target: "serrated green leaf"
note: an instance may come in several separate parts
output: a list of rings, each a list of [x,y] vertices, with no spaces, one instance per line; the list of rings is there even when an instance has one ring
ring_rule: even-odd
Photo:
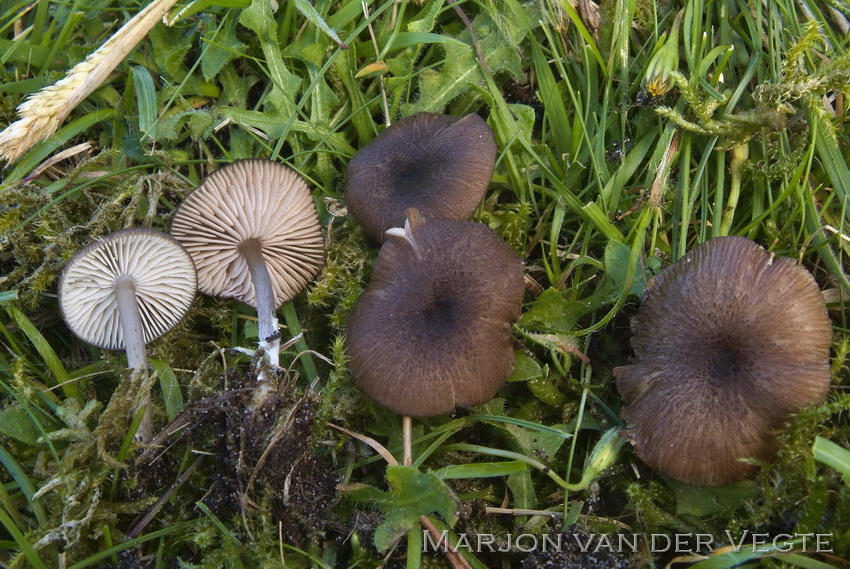
[[[301,86],[301,79],[287,69],[282,57],[279,44],[277,40],[277,24],[272,11],[271,3],[267,0],[253,0],[250,6],[242,11],[239,19],[239,23],[254,32],[257,36],[265,57],[273,87],[264,100],[268,110],[276,114],[275,120],[288,119],[295,115],[295,98]]]
[[[407,27],[410,32],[430,32],[434,27],[437,15],[439,14],[445,0],[436,0],[438,1],[429,2],[421,13],[417,15],[417,19],[410,22]]]
[[[390,490],[386,492],[365,484],[348,485],[340,488],[346,497],[357,502],[375,505],[385,516],[384,522],[379,525],[375,532],[374,541],[376,548],[380,551],[386,551],[400,538],[410,531],[418,529],[420,516],[436,513],[452,526],[457,520],[457,507],[456,498],[437,475],[432,472],[423,472],[412,466],[388,465],[386,473],[386,479]]]
[[[420,95],[419,102],[403,105],[403,113],[407,116],[422,111],[442,113],[450,101],[467,91],[470,83],[476,83],[481,80],[483,76],[481,72],[472,47],[466,44],[446,43],[444,47],[445,51],[445,62],[440,70],[426,69],[420,73],[418,83]]]
[[[213,118],[210,112],[203,110],[199,110],[189,113],[188,120],[188,124],[190,135],[194,140],[198,140],[204,137],[207,131],[211,126],[213,122]]]
[[[481,13],[473,20],[473,27],[478,35],[481,49],[484,54],[491,73],[495,73],[499,71],[508,71],[513,78],[521,80],[525,78],[521,57],[517,49],[519,43],[528,31],[515,26],[500,26],[496,24],[489,14]]]
[[[236,20],[231,17],[224,22],[219,30],[212,26],[205,27],[203,37],[206,47],[201,60],[201,68],[204,78],[208,81],[217,76],[223,67],[232,59],[241,55],[247,46],[236,37]]]

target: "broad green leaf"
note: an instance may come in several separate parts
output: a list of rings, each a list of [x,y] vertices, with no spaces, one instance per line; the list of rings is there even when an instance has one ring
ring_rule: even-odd
[[[833,468],[841,474],[846,484],[850,485],[850,450],[847,449],[825,438],[817,436],[812,448],[813,455],[816,460]]]
[[[0,433],[13,438],[30,445],[35,445],[41,434],[33,423],[31,418],[24,409],[17,405],[13,405],[0,411]]]
[[[509,382],[526,381],[543,376],[543,370],[536,360],[521,350],[515,350],[515,363],[513,372],[506,381]]]
[[[295,0],[295,7],[301,12],[303,16],[321,30],[325,34],[331,38],[335,42],[345,49],[349,48],[342,41],[335,30],[329,26],[313,6],[311,3],[306,0]]]
[[[508,477],[506,482],[511,492],[513,500],[513,507],[519,509],[536,509],[538,503],[535,488],[534,482],[529,471],[514,473]]]
[[[180,30],[163,26],[154,26],[148,35],[153,47],[153,61],[160,66],[160,71],[166,73],[173,81],[179,81],[185,74],[186,53],[194,46],[195,40],[194,33],[184,33]]]
[[[386,473],[386,479],[390,490],[386,492],[365,484],[354,484],[340,488],[345,496],[360,503],[373,504],[384,514],[385,518],[375,531],[374,542],[378,551],[386,551],[399,539],[407,533],[418,529],[420,516],[437,513],[452,526],[457,518],[457,507],[456,498],[437,475],[432,472],[423,472],[411,466],[388,465]]]
[[[546,462],[553,458],[556,453],[566,440],[566,433],[547,433],[528,429],[514,425],[506,425],[505,430],[511,434],[514,440],[523,454],[537,457]]]
[[[482,478],[505,476],[520,472],[525,472],[528,468],[526,464],[520,461],[502,461],[500,462],[474,463],[455,465],[450,465],[438,470],[436,473],[442,480],[455,479]]]
[[[157,106],[156,91],[153,79],[147,68],[140,66],[135,66],[132,71],[136,102],[139,120],[139,128],[142,133],[148,133],[155,123],[157,116]]]
[[[602,306],[616,302],[620,298],[628,277],[631,249],[621,241],[611,240],[606,247],[604,255],[605,275],[600,284],[588,300],[590,310],[594,310]],[[629,294],[639,296],[643,294],[645,282],[642,272],[636,271],[632,278]]]
[[[171,422],[184,407],[184,402],[179,383],[173,370],[167,363],[161,360],[148,358],[149,363],[157,373],[165,405],[166,415]]]
[[[710,515],[722,508],[735,508],[745,501],[757,498],[760,492],[757,486],[751,481],[744,481],[717,487],[709,487],[699,488],[685,484],[672,481],[668,483],[676,495],[676,511],[677,515],[705,516]]]
[[[169,18],[170,25],[173,25],[181,20],[188,18],[198,13],[207,11],[211,7],[234,8],[244,8],[250,6],[250,0],[194,0],[186,5],[184,8]]]
[[[569,332],[575,329],[575,325],[579,318],[587,312],[589,308],[586,302],[569,301],[564,298],[564,292],[554,288],[549,288],[542,293],[522,316],[518,324],[522,329],[557,332]]]

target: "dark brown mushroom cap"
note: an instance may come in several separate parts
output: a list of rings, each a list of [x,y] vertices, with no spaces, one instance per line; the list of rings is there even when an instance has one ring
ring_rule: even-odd
[[[740,480],[755,472],[756,467],[739,458],[765,460],[775,452],[775,434],[789,414],[825,398],[830,382],[829,352],[833,333],[820,290],[810,273],[789,258],[776,257],[745,237],[724,237],[706,241],[651,280],[640,310],[632,325],[635,363],[614,369],[619,391],[627,405],[621,412],[629,427],[626,432],[641,460],[672,478],[694,485],[718,485]]]
[[[522,263],[516,254],[486,225],[462,221],[427,219],[423,222],[412,219],[405,238],[393,237],[384,243],[374,264],[372,281],[360,297],[347,323],[346,350],[351,371],[356,382],[371,398],[399,414],[411,416],[431,416],[453,411],[456,405],[469,406],[484,403],[493,397],[513,369],[511,324],[519,318],[524,288]]]
[[[478,115],[471,114],[459,119],[445,115],[421,112],[393,124],[360,150],[349,162],[344,197],[349,210],[371,238],[383,243],[386,230],[403,225],[408,208],[416,208],[426,217],[468,221],[480,203],[492,177],[497,150],[491,129]]]
[[[78,252],[66,263],[58,281],[58,295],[61,314],[71,331],[86,342],[103,349],[118,350],[126,349],[118,308],[118,302],[114,293],[117,278],[129,278],[133,282],[143,330],[144,342],[148,343],[161,336],[174,327],[186,314],[197,292],[197,276],[190,256],[176,240],[166,234],[148,229],[137,228],[118,231],[92,242]]]
[[[263,159],[248,159],[228,164],[209,175],[179,206],[171,223],[170,233],[184,245],[194,260],[198,273],[199,290],[208,295],[234,298],[256,307],[254,284],[247,261],[240,251],[240,246],[253,239],[258,243],[269,272],[277,306],[297,295],[317,273],[324,260],[324,242],[316,208],[309,188],[297,173],[283,164]]]

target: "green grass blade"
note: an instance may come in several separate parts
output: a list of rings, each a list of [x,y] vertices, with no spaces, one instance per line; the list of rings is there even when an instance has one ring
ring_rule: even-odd
[[[45,523],[47,519],[47,515],[41,503],[33,498],[36,491],[25,471],[20,466],[8,451],[4,447],[0,446],[0,461],[15,481],[32,509],[35,516],[39,523]]]
[[[11,517],[6,513],[5,509],[0,508],[0,521],[15,541],[16,544],[30,564],[36,569],[47,569],[47,567],[40,558],[22,533],[17,527]]]
[[[50,344],[23,313],[17,308],[13,306],[8,306],[7,311],[21,329],[27,336],[42,358],[52,373],[56,381],[53,385],[60,385],[66,396],[75,399],[82,400],[82,396],[73,382],[71,382],[70,377],[68,373],[57,356]]]

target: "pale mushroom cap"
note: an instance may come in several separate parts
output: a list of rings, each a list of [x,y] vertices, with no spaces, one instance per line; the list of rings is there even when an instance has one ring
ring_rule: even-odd
[[[346,349],[352,374],[357,384],[375,401],[402,415],[431,416],[453,411],[456,405],[469,406],[484,403],[493,397],[512,371],[514,363],[511,324],[519,318],[524,290],[522,263],[512,249],[484,224],[461,221],[426,219],[421,226],[412,225],[384,243],[374,264],[372,281],[360,297],[347,323]]]
[[[261,242],[263,256],[271,277],[277,306],[297,295],[317,273],[324,260],[324,243],[318,216],[310,190],[302,178],[287,166],[269,160],[252,159],[234,162],[210,174],[201,185],[188,195],[176,211],[169,232],[182,243],[194,260],[198,273],[199,290],[208,295],[233,298],[256,307],[255,292],[248,265],[238,249],[240,243],[253,238]]]
[[[635,363],[614,369],[619,391],[627,405],[621,412],[629,427],[626,432],[641,460],[673,478],[694,485],[719,485],[739,480],[753,473],[756,468],[739,458],[769,459],[775,451],[775,434],[789,415],[826,397],[830,382],[829,354],[832,341],[832,328],[819,287],[809,272],[788,258],[776,257],[745,237],[722,237],[705,242],[651,280],[637,317],[632,321]]]
[[[174,239],[162,232],[138,228],[118,231],[93,242],[75,254],[68,262],[59,278],[58,293],[62,316],[73,333],[86,342],[103,349],[120,350],[126,349],[114,290],[115,280],[120,277],[130,277],[133,281],[143,329],[145,343],[149,343],[174,327],[186,314],[197,292],[197,278],[191,258],[184,248]]]
[[[427,217],[468,221],[478,207],[492,178],[497,152],[497,147],[491,129],[481,117],[472,113],[459,119],[448,115],[421,112],[393,124],[360,150],[349,162],[344,199],[349,210],[370,237],[382,243],[386,230],[403,225],[407,209],[414,208]]]

